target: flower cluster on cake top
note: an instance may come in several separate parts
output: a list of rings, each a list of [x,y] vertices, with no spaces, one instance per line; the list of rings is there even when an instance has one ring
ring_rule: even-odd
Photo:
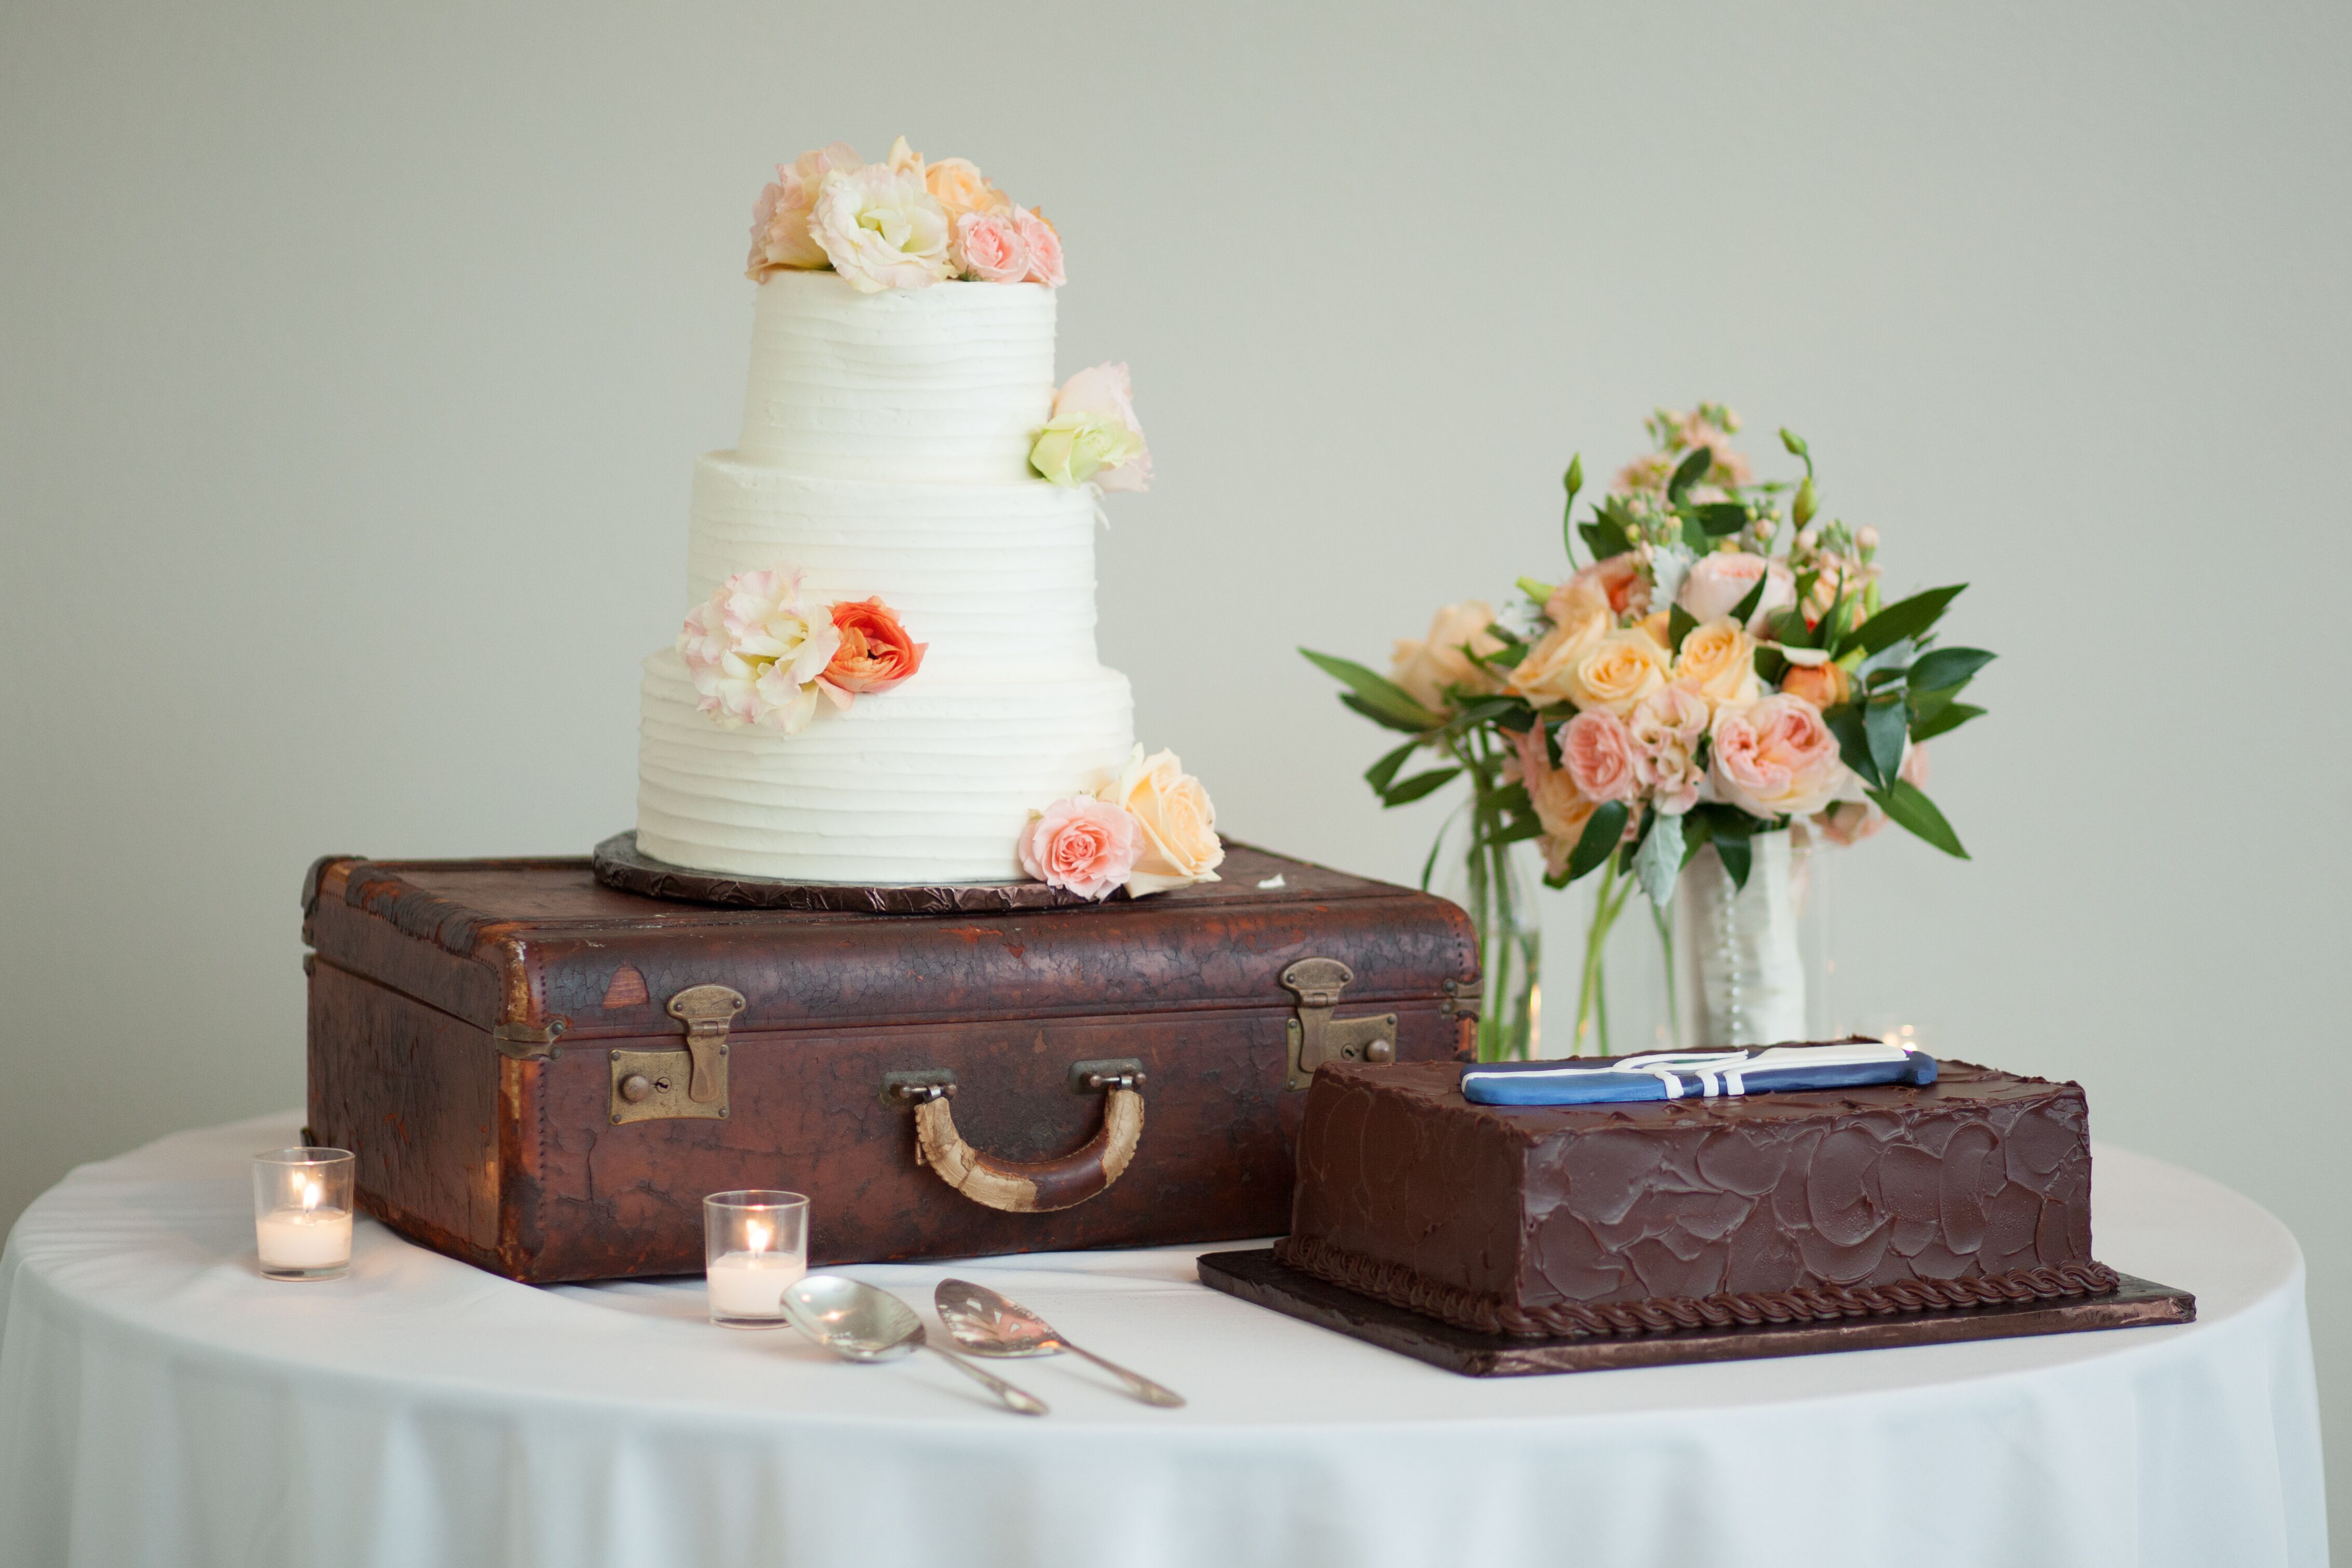
[[[832,269],[860,292],[919,289],[948,280],[1061,285],[1066,279],[1060,236],[1038,210],[1018,205],[968,160],[954,157],[929,163],[901,136],[883,163],[868,164],[845,143],[836,142],[777,166],[777,178],[764,187],[755,206],[747,276],[759,282],[780,271]]]
[[[859,696],[887,692],[919,672],[929,645],[914,643],[897,616],[878,597],[822,604],[804,595],[801,569],[781,564],[773,569],[735,574],[688,614],[677,643],[698,694],[698,708],[723,727],[761,726],[792,735],[804,728],[816,712],[820,697],[844,710]]]

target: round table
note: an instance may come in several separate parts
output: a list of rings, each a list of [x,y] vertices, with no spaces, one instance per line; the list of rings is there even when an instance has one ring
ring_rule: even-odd
[[[1343,1564],[1877,1565],[2324,1564],[2318,1426],[2300,1256],[2289,1233],[2252,1203],[2177,1167],[2114,1149],[2096,1152],[2096,1228],[2103,1260],[2199,1295],[2197,1324],[1567,1376],[1471,1380],[1217,1294],[1194,1281],[1192,1247],[845,1268],[928,1310],[933,1282],[952,1272],[1000,1288],[1076,1339],[1187,1394],[1183,1410],[1145,1408],[1072,1357],[998,1364],[1055,1407],[1043,1420],[1012,1415],[933,1356],[875,1366],[837,1363],[789,1330],[753,1333],[709,1326],[697,1280],[530,1289],[436,1256],[363,1221],[348,1279],[299,1285],[262,1279],[253,1251],[247,1158],[298,1141],[292,1116],[184,1134],[76,1172],[23,1215],[0,1262],[0,1564],[61,1568],[119,1564],[746,1568],[754,1564],[948,1565]]]

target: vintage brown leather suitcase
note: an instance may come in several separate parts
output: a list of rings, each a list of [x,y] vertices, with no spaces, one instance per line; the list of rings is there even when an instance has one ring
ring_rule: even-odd
[[[1200,1241],[1279,1234],[1288,1225],[1294,1142],[1311,1071],[1323,1060],[1467,1058],[1477,1004],[1475,945],[1465,915],[1439,899],[1233,845],[1218,881],[1138,901],[1038,912],[913,916],[734,910],[667,901],[600,887],[587,860],[319,861],[304,883],[310,1142],[354,1150],[360,1205],[413,1240],[517,1279],[538,1282],[700,1272],[702,1195],[732,1188],[786,1188],[811,1195],[811,1263]]]

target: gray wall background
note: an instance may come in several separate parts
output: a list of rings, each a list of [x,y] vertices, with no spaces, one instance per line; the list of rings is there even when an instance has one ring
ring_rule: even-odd
[[[1069,239],[1061,363],[1129,359],[1162,479],[1147,498],[1118,498],[1101,551],[1104,657],[1135,677],[1142,731],[1209,780],[1230,831],[1357,870],[1410,878],[1443,808],[1379,813],[1355,775],[1384,746],[1289,649],[1302,642],[1376,660],[1436,605],[1557,570],[1557,477],[1571,448],[1603,473],[1637,449],[1644,410],[1717,395],[1747,414],[1759,458],[1782,422],[1812,438],[1830,510],[1881,527],[1896,586],[1970,580],[1952,631],[2004,655],[1979,685],[1994,716],[1937,748],[1936,791],[1977,855],[1966,867],[1888,835],[1837,868],[1840,983],[1958,1053],[2084,1082],[2102,1137],[2185,1163],[2250,1193],[2294,1226],[2307,1252],[2341,1521],[2352,1519],[2352,1266],[2335,992],[2345,965],[2344,470],[2347,393],[2347,12],[2343,6],[188,6],[16,0],[0,10],[0,1225],[69,1167],[176,1129],[296,1104],[302,1082],[297,881],[311,857],[573,853],[631,821],[636,661],[676,626],[689,459],[734,436],[750,319],[742,231],[767,164],[834,137],[966,154],[1053,215]],[[1552,910],[1553,997],[1568,994],[1574,915]]]

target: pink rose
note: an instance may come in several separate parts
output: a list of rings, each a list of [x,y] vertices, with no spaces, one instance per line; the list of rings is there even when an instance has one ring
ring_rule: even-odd
[[[1589,821],[1600,804],[1582,795],[1568,770],[1551,765],[1544,729],[1539,725],[1524,733],[1505,732],[1514,746],[1514,756],[1506,763],[1505,780],[1515,778],[1526,787],[1543,832],[1535,842],[1550,875],[1563,874]]]
[[[1028,250],[1031,262],[1025,279],[1060,288],[1066,281],[1062,245],[1057,231],[1034,209],[1015,208],[1014,219],[1020,237]]]
[[[1848,785],[1852,776],[1841,759],[1837,742],[1811,701],[1783,693],[1768,696],[1743,708],[1727,706],[1718,710],[1714,722],[1710,775],[1718,797],[1760,818],[1809,815],[1828,806]]]
[[[967,212],[957,216],[951,254],[960,269],[979,280],[996,283],[1017,283],[1024,280],[1032,267],[1032,254],[1014,220],[994,213]]]
[[[1632,738],[1623,721],[1601,709],[1583,710],[1571,719],[1561,734],[1563,763],[1580,794],[1595,802],[1634,800],[1637,791]]]
[[[758,282],[782,269],[822,269],[829,265],[828,258],[810,232],[810,218],[825,174],[835,171],[853,171],[862,166],[857,153],[845,144],[838,142],[803,155],[792,165],[777,165],[777,179],[764,187],[755,206],[747,276]]]
[[[1089,899],[1101,900],[1126,883],[1138,858],[1142,836],[1138,819],[1129,811],[1083,795],[1057,801],[1035,816],[1021,837],[1017,852],[1024,869],[1031,878]]]
[[[1784,563],[1741,552],[1719,552],[1701,557],[1691,568],[1679,593],[1679,603],[1695,620],[1703,624],[1728,616],[1760,578],[1769,576],[1769,582],[1756,609],[1746,623],[1749,631],[1759,630],[1771,612],[1794,605],[1794,580]]]

